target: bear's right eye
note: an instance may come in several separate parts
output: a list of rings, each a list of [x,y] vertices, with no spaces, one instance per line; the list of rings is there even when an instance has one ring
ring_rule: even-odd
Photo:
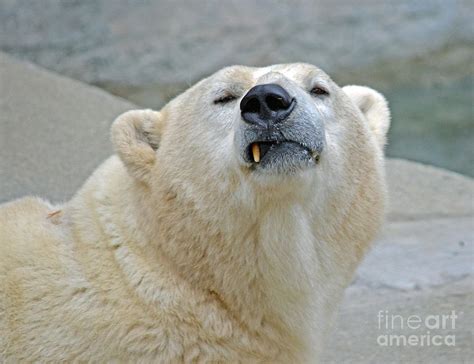
[[[236,96],[232,95],[226,95],[214,100],[214,104],[224,104],[234,100],[236,100]]]

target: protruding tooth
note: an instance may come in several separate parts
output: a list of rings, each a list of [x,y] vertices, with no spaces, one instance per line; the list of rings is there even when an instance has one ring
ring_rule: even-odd
[[[252,153],[254,161],[257,163],[260,161],[260,148],[258,144],[259,143],[253,143],[251,149],[252,149]]]
[[[316,163],[317,161],[318,163],[320,156],[319,154],[318,151],[313,151],[312,153],[312,157]]]

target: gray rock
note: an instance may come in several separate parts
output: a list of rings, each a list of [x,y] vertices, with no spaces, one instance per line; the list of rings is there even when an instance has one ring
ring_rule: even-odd
[[[345,363],[349,364],[360,363],[424,363],[428,364],[463,363],[471,363],[474,356],[473,336],[474,318],[474,299],[472,277],[470,277],[432,289],[415,291],[411,290],[406,292],[394,290],[373,290],[354,293],[348,292],[339,313],[334,332],[329,338],[321,363],[335,364]],[[376,341],[380,335],[403,335],[407,338],[411,335],[415,335],[419,338],[427,333],[431,336],[442,335],[442,345],[437,346],[432,343],[428,346],[425,339],[425,345],[404,346],[402,341],[398,347],[395,340],[392,345],[382,346]],[[455,320],[455,327],[451,328],[451,322],[447,321],[446,329],[430,329],[425,326],[425,321],[428,316],[450,315],[453,310],[458,317]],[[406,320],[413,315],[418,317],[423,321],[419,329],[411,329],[407,327]],[[388,330],[384,320],[379,328],[378,315],[380,311],[387,314],[389,321]],[[392,315],[400,315],[406,324],[401,329],[398,318],[392,328],[391,321]],[[455,346],[446,346],[443,339],[448,335],[454,335]]]
[[[130,103],[112,96],[96,88],[51,73],[34,65],[18,62],[0,52],[0,202],[27,195],[38,195],[55,201],[67,199],[78,189],[99,163],[112,153],[109,137],[109,127],[114,118],[124,111],[135,107]]]
[[[297,1],[245,0],[192,2],[183,0],[147,1],[67,1],[45,0],[38,2],[23,0],[0,0],[0,49],[58,72],[89,83],[112,83],[126,85],[169,84],[193,82],[204,75],[230,64],[262,65],[272,63],[304,61],[316,64],[331,72],[338,68],[366,65],[378,60],[404,58],[418,55],[448,43],[472,39],[474,30],[471,25],[472,1],[438,0],[388,2],[365,0],[356,2],[320,0],[316,1]]]
[[[411,290],[424,290],[443,285],[468,277],[474,277],[474,241],[473,237],[474,213],[469,216],[438,219],[429,218],[424,220],[397,222],[388,223],[377,243],[358,270],[355,282],[351,290],[367,287],[374,289],[383,288],[406,291]]]
[[[389,186],[389,204],[388,221],[395,221],[429,219],[444,217],[462,217],[474,215],[474,179],[462,175],[435,167],[398,159],[390,159],[387,164],[387,178]]]

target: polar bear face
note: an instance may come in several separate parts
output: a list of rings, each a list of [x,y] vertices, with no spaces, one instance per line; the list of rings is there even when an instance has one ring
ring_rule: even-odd
[[[210,82],[215,85],[211,90],[212,106],[211,112],[219,113],[222,120],[229,120],[233,136],[233,154],[235,161],[241,168],[251,170],[253,175],[292,175],[315,167],[324,148],[325,140],[324,121],[331,117],[330,108],[324,103],[329,93],[329,79],[322,74],[307,72],[304,77],[299,77],[288,68],[271,67],[258,70],[238,67],[227,69],[216,75],[219,82],[216,86],[211,78]],[[212,117],[208,114],[207,119]]]
[[[389,112],[384,98],[372,89],[358,86],[339,87],[319,68],[306,64],[289,64],[258,68],[235,66],[226,68],[201,81],[173,100],[159,112],[146,111],[120,118],[114,125],[113,137],[117,152],[135,177],[149,183],[165,183],[179,185],[196,197],[196,190],[215,190],[235,192],[239,184],[249,190],[255,188],[260,191],[280,189],[285,190],[312,188],[320,179],[327,186],[342,185],[357,177],[357,170],[378,169],[377,160],[381,159],[389,122]]]

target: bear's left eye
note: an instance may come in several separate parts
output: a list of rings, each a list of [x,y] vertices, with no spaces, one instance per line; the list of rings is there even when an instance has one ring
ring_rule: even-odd
[[[311,94],[317,96],[327,96],[329,95],[329,91],[328,91],[324,88],[320,86],[314,86],[310,91]]]
[[[214,104],[224,104],[230,102],[234,100],[236,100],[236,96],[232,95],[226,95],[224,96],[217,98],[219,99],[214,100]]]

